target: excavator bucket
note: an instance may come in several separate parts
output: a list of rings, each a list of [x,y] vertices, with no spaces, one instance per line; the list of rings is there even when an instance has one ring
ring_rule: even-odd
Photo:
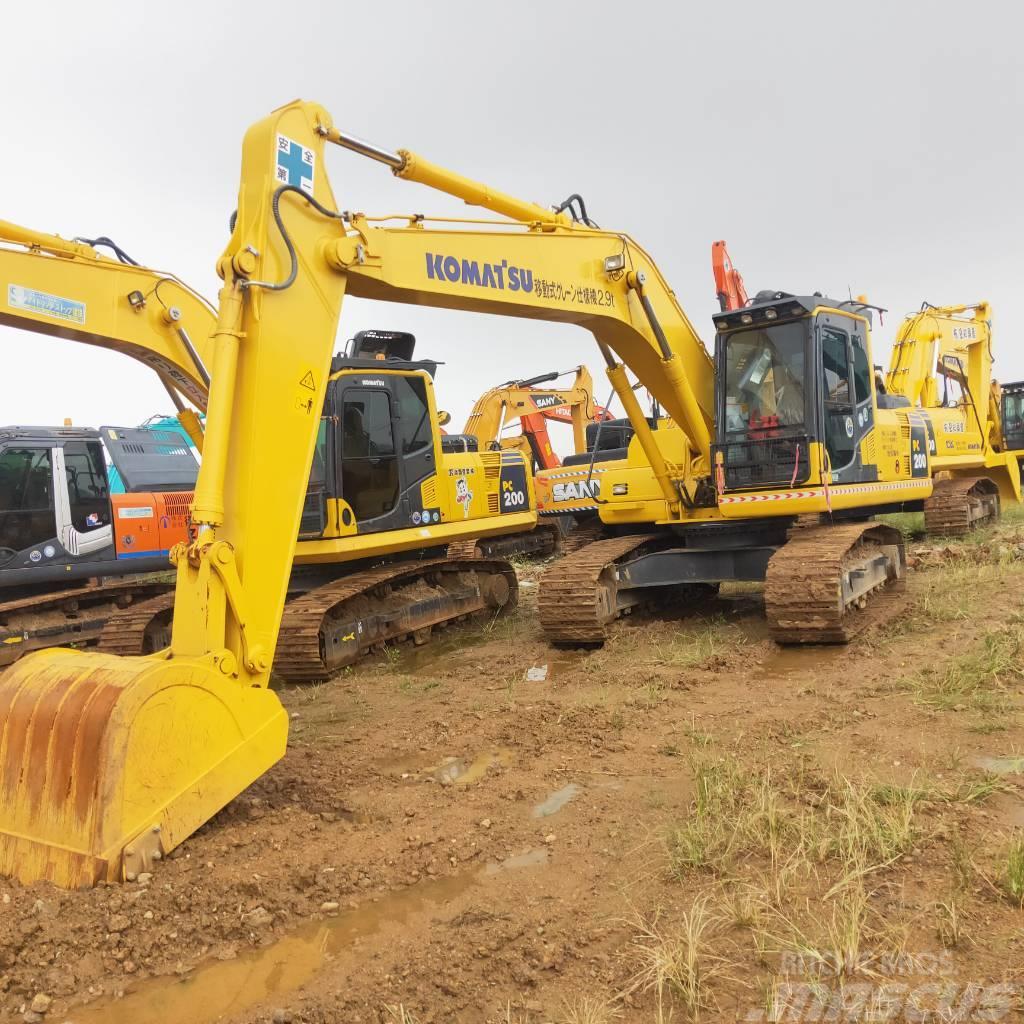
[[[241,686],[209,662],[176,662],[166,657],[124,658],[54,648],[28,655],[0,676],[0,873],[28,883],[44,879],[66,888],[86,887],[103,880],[129,880],[150,868],[277,761],[284,754],[289,720],[276,695],[267,688]]]

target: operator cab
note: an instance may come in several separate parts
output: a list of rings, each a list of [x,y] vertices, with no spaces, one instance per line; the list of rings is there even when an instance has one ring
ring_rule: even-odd
[[[436,471],[434,441],[437,425],[431,383],[439,364],[435,361],[414,359],[416,338],[412,333],[377,330],[360,331],[332,362],[299,531],[300,539],[317,539],[328,533],[372,533],[415,526],[413,515],[422,516],[421,483]]]
[[[1002,393],[1000,414],[1001,418],[1004,450],[1018,453],[1018,461],[1024,466],[1024,380],[1003,385],[1001,389]]]
[[[0,587],[99,576],[116,559],[134,557],[138,571],[168,568],[167,552],[160,543],[164,529],[157,505],[182,504],[174,513],[184,527],[198,469],[194,455],[178,434],[141,428],[104,427],[100,429],[12,426],[0,428]],[[112,496],[109,472],[116,469],[127,493]],[[176,493],[184,493],[181,504],[174,501]]]
[[[783,292],[760,292],[748,306],[716,315],[716,457],[722,454],[725,490],[791,487],[807,482],[811,474],[810,445],[821,443],[834,483],[877,479],[877,468],[860,464],[860,441],[874,426],[872,371],[866,336],[872,313],[863,303],[831,300],[819,294],[799,296]]]

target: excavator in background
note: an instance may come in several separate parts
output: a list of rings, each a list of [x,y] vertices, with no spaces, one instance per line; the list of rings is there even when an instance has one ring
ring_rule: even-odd
[[[189,511],[198,465],[182,434],[200,451],[204,443],[202,409],[206,408],[213,317],[205,301],[172,276],[107,258],[88,245],[0,223],[0,268],[8,285],[2,324],[114,348],[156,369],[177,409],[176,431],[103,427],[99,432],[68,428],[11,428],[0,433],[0,495],[12,505],[0,519],[0,667],[39,647],[93,644],[117,654],[148,654],[169,644],[175,593],[168,551],[189,537]],[[514,533],[516,553],[551,552],[559,537],[553,525],[537,529],[532,473],[520,452],[449,452],[440,433],[432,383],[437,363],[413,360],[415,338],[402,332],[363,331],[332,364],[288,591],[289,609],[278,650],[277,674],[290,679],[321,678],[389,641],[407,637],[424,644],[434,627],[481,612],[494,613],[515,603],[516,579],[508,563],[445,556],[448,542]],[[112,477],[125,483],[128,494],[113,494]]]
[[[524,380],[509,381],[485,392],[476,402],[467,420],[461,437],[469,438],[488,449],[517,450],[532,462],[533,470],[557,468],[563,463],[552,446],[547,427],[548,420],[573,426],[574,453],[586,451],[586,428],[591,424],[613,420],[611,413],[595,403],[592,378],[586,367],[580,366],[564,373],[552,372]],[[564,388],[541,388],[569,373],[575,374],[572,383]],[[518,417],[521,434],[509,436],[504,432]]]
[[[116,611],[174,588],[167,551],[187,538],[188,508],[197,473],[196,459],[177,435],[115,427],[92,430],[69,427],[0,427],[0,667],[39,646],[95,642],[104,623]],[[205,409],[213,312],[208,302],[173,276],[106,258],[91,246],[37,233],[0,221],[1,324],[104,347],[139,358],[156,372],[198,447],[203,442],[195,407]],[[111,475],[123,473],[129,493],[113,493]]]
[[[168,593],[174,588],[168,557],[171,547],[188,539],[189,508],[199,465],[178,433],[135,428],[0,427],[0,668],[37,647],[93,642],[111,616],[136,602]],[[121,487],[115,494],[111,478],[116,471]]]
[[[906,316],[897,333],[883,387],[879,389],[878,406],[887,409],[909,409],[929,414],[923,421],[928,456],[940,458],[945,471],[960,466],[976,467],[981,456],[987,467],[998,471],[1007,459],[1001,447],[1001,418],[998,398],[999,386],[994,380],[990,309],[987,303],[935,306],[926,302],[917,313]],[[984,492],[967,475],[940,480],[924,506],[926,532],[939,535],[962,535],[980,522],[991,521],[999,515],[999,492],[990,488]]]
[[[221,278],[204,449],[192,512],[195,538],[171,551],[178,576],[169,647],[148,658],[58,649],[30,653],[0,677],[0,870],[28,882],[43,878],[68,887],[137,876],[150,868],[284,754],[289,718],[268,683],[284,615],[296,537],[304,525],[333,535],[310,542],[325,561],[372,552],[374,514],[361,523],[350,502],[316,489],[318,455],[340,431],[342,480],[346,469],[346,389],[353,387],[362,425],[390,422],[392,442],[359,448],[360,489],[372,504],[395,492],[389,460],[422,454],[406,447],[409,427],[436,418],[429,381],[422,378],[428,399],[387,418],[368,395],[402,388],[387,381],[388,359],[412,356],[386,347],[381,361],[358,347],[351,375],[329,425],[322,424],[334,340],[344,295],[578,324],[593,334],[633,431],[628,468],[610,474],[599,515],[613,533],[552,565],[540,587],[540,616],[553,639],[601,640],[606,623],[648,594],[698,596],[723,580],[763,579],[774,635],[786,640],[847,640],[860,609],[903,572],[902,542],[897,531],[865,520],[872,512],[929,500],[946,461],[927,452],[927,411],[879,409],[870,369],[867,307],[778,291],[716,318],[719,387],[714,363],[652,259],[628,235],[595,227],[575,194],[554,209],[517,199],[403,151],[395,153],[346,134],[319,105],[295,100],[251,127],[244,138],[237,213],[218,267]],[[324,166],[324,146],[338,145],[389,166],[396,176],[444,191],[507,218],[497,225],[420,216],[373,218],[336,203]],[[467,453],[453,466],[439,458],[434,441],[435,466],[415,482],[423,506],[433,485],[441,521],[400,529],[411,545],[449,539],[462,527],[452,506],[463,495],[526,505],[499,453]],[[359,583],[361,623],[389,599],[406,600],[391,566]],[[979,456],[950,466],[953,475],[994,475],[1006,494],[1020,497],[1017,463]],[[674,426],[653,431],[627,372],[652,394]],[[798,514],[832,512],[828,525],[791,530]],[[969,420],[963,406],[933,421],[936,438],[952,433],[941,421]],[[413,586],[429,586],[443,567],[429,560]],[[308,624],[310,643],[321,634],[323,616],[315,611]]]
[[[712,243],[712,266],[716,292],[721,312],[729,312],[747,305],[749,300],[742,276],[735,267],[730,257],[724,240],[719,240]]]

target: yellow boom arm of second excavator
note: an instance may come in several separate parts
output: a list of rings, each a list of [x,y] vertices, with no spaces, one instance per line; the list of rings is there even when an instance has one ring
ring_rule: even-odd
[[[508,197],[405,153],[392,155],[340,133],[322,107],[296,100],[251,127],[244,137],[237,214],[230,240],[217,265],[223,284],[208,348],[195,341],[211,376],[202,462],[192,512],[197,537],[171,552],[177,574],[171,645],[156,656],[130,658],[61,649],[32,652],[0,677],[0,873],[72,886],[134,876],[160,859],[279,759],[286,746],[288,716],[268,685],[343,298],[347,291],[364,297],[577,324],[593,334],[671,512],[678,514],[710,469],[714,373],[711,359],[651,258],[627,236],[574,222],[568,215]],[[448,222],[434,229],[417,216],[386,223],[340,212],[327,177],[323,149],[331,141],[389,163],[398,175],[449,192],[513,220]],[[627,367],[658,400],[684,434],[683,459],[668,463],[654,439],[627,376]],[[83,330],[77,339],[119,348],[113,327],[95,338]],[[185,362],[183,351],[168,352],[164,373]]]
[[[111,349],[138,360],[157,374],[175,406],[181,422],[200,451],[204,443],[199,418],[184,399],[201,410],[206,410],[215,312],[206,300],[174,276],[104,256],[91,246],[0,220],[0,325]]]
[[[554,406],[568,408],[571,417],[575,452],[583,452],[586,447],[586,425],[595,421],[597,414],[597,406],[594,399],[592,376],[587,368],[581,365],[575,369],[572,384],[566,387],[544,387],[544,383],[561,375],[552,374],[530,380],[512,382],[490,389],[477,399],[466,422],[463,433],[478,437],[481,444],[501,443],[503,429],[509,420],[534,415],[543,415],[544,409]],[[522,436],[526,456],[530,458],[530,446]],[[538,404],[538,399],[549,400],[550,404],[543,407]]]
[[[928,409],[941,407],[951,400],[945,392],[950,382],[957,384],[962,392],[962,402],[973,408],[976,425],[987,446],[997,445],[999,432],[998,401],[993,402],[993,361],[991,339],[991,311],[987,302],[937,307],[926,304],[917,312],[906,317],[897,332],[885,381],[887,392],[907,398],[911,405]]]

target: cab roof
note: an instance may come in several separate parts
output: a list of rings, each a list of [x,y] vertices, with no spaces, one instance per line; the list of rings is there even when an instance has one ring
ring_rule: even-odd
[[[755,323],[764,323],[790,320],[808,315],[821,306],[863,316],[871,323],[873,308],[855,300],[835,300],[817,292],[810,295],[800,295],[779,291],[760,291],[747,305],[738,309],[714,314],[714,320],[717,330],[728,330],[750,326]],[[769,316],[769,310],[774,310],[775,316]]]

